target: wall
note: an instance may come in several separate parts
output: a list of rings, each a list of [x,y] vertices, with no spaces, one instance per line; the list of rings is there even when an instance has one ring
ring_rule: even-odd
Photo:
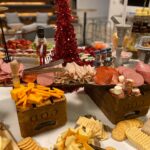
[[[108,17],[109,1],[110,0],[77,0],[77,9],[87,8],[88,10],[88,8],[91,9],[95,9],[98,11],[92,12],[88,12],[87,16],[90,17]],[[83,17],[83,13],[79,12],[81,13],[78,13],[79,17],[83,18],[81,17]]]
[[[110,0],[109,7],[108,19],[110,20],[110,18],[114,15],[122,15],[123,7],[123,6],[120,2],[120,0]]]

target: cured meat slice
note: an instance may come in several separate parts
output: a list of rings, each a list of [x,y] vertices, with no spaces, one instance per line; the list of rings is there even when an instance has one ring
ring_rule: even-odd
[[[21,62],[19,68],[19,72],[22,72],[24,70],[24,66]]]
[[[139,62],[138,64],[137,62],[136,68],[135,66],[136,71],[142,75],[145,81],[146,82],[150,84],[150,65],[146,64],[143,63],[145,62]]]
[[[123,67],[118,67],[117,69],[120,74],[122,75],[127,79],[132,79],[134,82],[134,86],[140,86],[144,84],[144,78],[142,77],[143,76],[138,73],[133,69],[132,69],[125,67],[121,66]]]
[[[4,62],[1,66],[1,70],[6,73],[11,74],[11,70],[10,63],[6,63]],[[24,69],[24,68],[23,64],[20,63],[19,73],[20,71],[21,73]]]
[[[33,74],[29,74],[31,75],[24,75],[22,79],[23,81],[27,83],[32,83],[30,82],[34,83],[36,81],[37,77],[37,75]]]
[[[97,68],[95,77],[94,78],[95,83],[101,85],[118,84],[116,83],[118,83],[118,79],[119,75],[116,69],[110,67],[105,67],[105,66]]]
[[[6,63],[4,62],[1,66],[1,70],[6,73],[11,74],[11,72],[10,63]]]
[[[53,77],[54,79],[54,73],[45,73],[43,74],[39,74],[37,77],[37,83],[44,86],[47,86],[51,85],[54,81]]]
[[[0,67],[2,65],[3,61],[4,60],[0,59]]]

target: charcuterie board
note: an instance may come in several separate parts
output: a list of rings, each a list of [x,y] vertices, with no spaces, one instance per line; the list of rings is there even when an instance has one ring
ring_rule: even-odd
[[[7,141],[8,144],[6,148],[4,149],[7,150],[19,150],[19,149],[16,142],[11,134],[7,128],[3,123],[0,123],[0,137],[5,137],[3,138],[7,139],[8,143]],[[4,144],[4,142],[1,143]]]

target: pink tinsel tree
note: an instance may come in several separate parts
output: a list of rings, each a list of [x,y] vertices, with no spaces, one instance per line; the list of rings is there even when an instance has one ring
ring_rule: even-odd
[[[60,59],[64,59],[65,64],[68,62],[73,62],[73,61],[78,63],[79,65],[80,61],[79,56],[77,52],[77,43],[76,36],[74,30],[74,28],[72,24],[72,19],[71,10],[69,5],[69,0],[55,0],[55,5],[57,13],[57,20],[56,25],[57,23],[57,28],[55,36],[55,41],[56,43],[54,51],[54,55],[53,59],[56,60]]]

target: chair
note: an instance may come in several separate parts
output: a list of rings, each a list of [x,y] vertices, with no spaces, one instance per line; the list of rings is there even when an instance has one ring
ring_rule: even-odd
[[[54,38],[55,32],[55,28],[50,26],[51,27],[48,27],[44,28],[44,34],[45,38],[49,39],[50,38]]]
[[[48,23],[48,13],[43,13],[37,12],[36,20],[36,24],[39,26],[47,25]]]
[[[36,36],[37,28],[37,26],[34,22],[33,24],[27,25],[26,24],[23,28],[22,26],[22,38],[26,39],[27,40],[34,41],[34,40]]]
[[[23,22],[22,24],[19,18],[18,13],[14,12],[15,13],[5,13],[6,18],[7,26],[15,30],[19,30],[24,26]]]

